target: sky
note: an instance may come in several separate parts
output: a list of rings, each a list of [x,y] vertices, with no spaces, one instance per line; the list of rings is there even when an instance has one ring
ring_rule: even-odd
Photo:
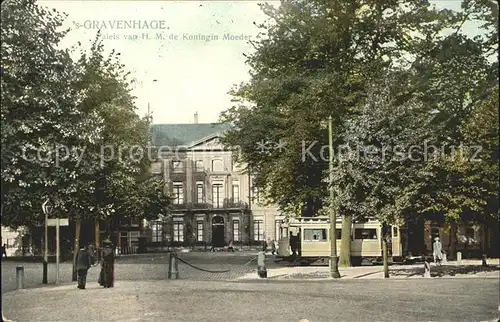
[[[133,90],[139,115],[146,115],[149,107],[153,115],[153,123],[193,123],[196,111],[200,123],[216,122],[221,112],[231,107],[231,96],[226,93],[235,85],[250,79],[249,72],[243,53],[250,53],[254,50],[248,39],[256,39],[260,30],[253,24],[264,22],[266,17],[257,4],[262,1],[89,1],[63,0],[49,1],[41,0],[39,4],[68,14],[64,27],[72,28],[60,46],[69,47],[79,42],[88,47],[100,27],[105,48],[109,51],[113,49],[120,53],[121,60],[135,81]],[[440,8],[460,9],[460,0],[430,1]],[[141,29],[124,28],[127,20],[142,24]],[[467,26],[469,33],[475,33],[476,26]],[[271,4],[279,6],[279,1],[266,1]],[[108,24],[105,29],[102,25],[103,21]],[[223,37],[230,34],[230,40]]]

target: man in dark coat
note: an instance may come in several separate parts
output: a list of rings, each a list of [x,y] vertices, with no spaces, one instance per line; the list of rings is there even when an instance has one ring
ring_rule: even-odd
[[[87,249],[87,247],[82,247],[79,251],[77,255],[76,262],[76,267],[78,279],[78,288],[81,289],[85,289],[86,283],[86,279],[88,270],[91,266],[92,265],[92,261],[91,256]]]
[[[102,259],[102,266],[99,280],[99,284],[105,287],[105,288],[109,288],[114,286],[114,266],[115,256],[111,241],[106,239],[103,243],[104,247],[103,247],[101,259]]]

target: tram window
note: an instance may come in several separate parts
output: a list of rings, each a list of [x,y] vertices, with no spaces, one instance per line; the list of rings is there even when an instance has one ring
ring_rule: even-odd
[[[377,239],[377,233],[376,229],[355,229],[355,239],[363,239],[361,240],[368,239]]]
[[[339,240],[341,239],[341,229],[337,229],[335,230],[336,232],[336,239]]]
[[[307,241],[326,241],[327,239],[327,230],[325,229],[304,229],[304,240]]]

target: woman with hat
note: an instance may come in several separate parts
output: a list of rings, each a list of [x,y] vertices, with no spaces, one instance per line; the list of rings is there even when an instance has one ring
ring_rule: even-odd
[[[99,284],[105,287],[105,288],[109,288],[114,286],[114,266],[115,256],[114,251],[112,247],[112,242],[108,239],[103,241],[102,257],[101,255],[102,262],[101,271],[99,279]]]
[[[441,265],[442,257],[443,259],[442,249],[442,245],[439,237],[435,237],[433,245],[433,255],[436,265]]]

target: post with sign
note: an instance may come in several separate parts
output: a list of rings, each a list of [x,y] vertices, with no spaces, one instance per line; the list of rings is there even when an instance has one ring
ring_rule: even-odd
[[[45,216],[44,238],[44,250],[43,271],[43,278],[42,283],[47,285],[48,281],[47,277],[48,271],[48,219],[49,215],[52,211],[52,205],[49,199],[47,199],[42,205],[42,209]]]
[[[59,268],[60,248],[60,237],[59,239],[60,231],[60,226],[67,226],[69,225],[69,221],[66,217],[66,219],[57,218],[55,219],[49,219],[48,221],[48,225],[51,226],[55,226],[56,228],[56,285],[59,281]]]

